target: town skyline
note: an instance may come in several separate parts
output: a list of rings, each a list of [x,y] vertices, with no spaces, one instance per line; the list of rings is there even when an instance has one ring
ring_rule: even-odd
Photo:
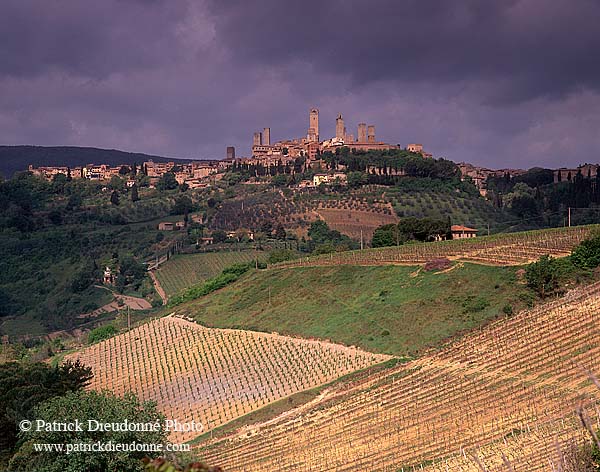
[[[378,0],[367,7],[351,1],[341,10],[332,2],[292,6],[266,0],[252,5],[241,2],[119,2],[115,0],[99,3],[65,1],[49,15],[47,2],[7,0],[0,23],[7,36],[0,67],[0,145],[84,146],[132,151],[178,158],[222,159],[226,146],[234,146],[244,155],[252,132],[270,125],[273,139],[299,136],[305,133],[305,112],[314,105],[320,109],[323,135],[335,136],[335,118],[340,111],[349,123],[376,123],[380,140],[393,144],[424,143],[432,155],[489,167],[573,166],[598,160],[600,114],[599,69],[591,58],[600,33],[594,26],[600,16],[600,6],[586,0],[545,2],[530,0],[477,4],[466,1],[425,5]],[[353,26],[362,10],[361,28],[353,34],[340,34],[340,28]],[[566,21],[570,26],[568,36],[559,33]]]

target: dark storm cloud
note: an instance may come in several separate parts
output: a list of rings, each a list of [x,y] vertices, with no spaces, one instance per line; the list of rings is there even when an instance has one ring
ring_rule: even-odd
[[[589,0],[467,0],[445,1],[405,0],[254,1],[208,0],[3,0],[0,6],[0,144],[89,145],[185,157],[223,157],[226,145],[235,145],[240,155],[248,155],[252,133],[270,125],[274,139],[302,136],[306,132],[308,107],[317,106],[321,111],[321,134],[325,138],[332,136],[335,116],[342,111],[350,131],[361,121],[377,124],[377,138],[394,143],[422,142],[435,155],[493,166],[568,165],[597,160],[596,151],[600,146],[600,64],[594,59],[600,36],[600,2]]]
[[[489,95],[497,100],[521,100],[542,95],[560,95],[582,86],[598,88],[600,84],[600,63],[593,59],[600,44],[600,2],[563,0],[509,0],[424,1],[420,0],[322,1],[284,2],[277,0],[265,0],[256,2],[235,1],[210,3],[216,19],[218,38],[229,46],[239,61],[277,65],[297,58],[310,63],[316,68],[349,76],[356,86],[378,80],[393,80],[403,84],[418,81],[441,82],[471,80],[486,80],[495,86]]]
[[[168,50],[173,41],[173,31],[170,27],[187,12],[181,2],[170,2],[122,0],[85,1],[75,0],[3,0],[0,11],[0,75],[16,77],[32,77],[54,69],[69,74],[94,78],[101,78],[113,72],[143,67],[150,67],[167,62],[177,55],[177,50]]]

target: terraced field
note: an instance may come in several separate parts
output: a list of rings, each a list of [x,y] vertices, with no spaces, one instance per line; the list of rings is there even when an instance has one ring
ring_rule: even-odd
[[[356,240],[360,240],[362,231],[363,240],[365,244],[369,243],[372,239],[373,233],[379,226],[392,223],[396,223],[398,219],[393,213],[381,211],[345,209],[341,208],[331,208],[321,207],[314,211],[327,223],[329,227],[349,236]]]
[[[378,355],[332,343],[299,339],[270,334],[236,330],[209,329],[178,317],[168,316],[142,325],[128,332],[91,346],[67,357],[73,360],[78,359],[93,369],[94,376],[90,389],[108,389],[117,394],[133,391],[141,400],[153,400],[166,417],[181,422],[200,422],[207,431],[280,399],[329,382],[347,374],[387,360],[390,356]],[[186,441],[195,438],[199,433],[173,433],[171,440]]]
[[[502,234],[483,237],[426,243],[405,244],[397,247],[376,248],[359,251],[350,251],[303,258],[278,264],[277,267],[320,266],[337,265],[376,265],[399,264],[421,264],[436,258],[458,259],[483,264],[505,266],[527,264],[546,254],[558,257],[567,256],[574,247],[589,236],[592,230],[600,230],[600,225],[581,226]]]
[[[262,253],[257,253],[254,251],[223,251],[217,252],[180,255],[176,255],[160,266],[156,272],[156,276],[160,284],[166,293],[168,298],[193,285],[220,274],[223,269],[233,264],[253,261],[258,257],[259,260],[263,260],[267,257]]]
[[[362,228],[364,241],[369,242],[375,229],[381,225],[398,221],[391,205],[382,198],[365,198],[348,195],[326,198],[317,194],[297,194],[286,198],[282,193],[257,194],[223,202],[211,222],[211,227],[232,230],[242,227],[249,228],[258,228],[266,221],[271,221],[274,225],[281,224],[289,231],[305,236],[310,223],[319,219],[325,220],[330,227],[358,240]]]
[[[439,353],[372,375],[361,381],[334,387],[315,403],[262,425],[250,426],[229,436],[202,443],[199,451],[202,458],[231,472],[265,470],[290,471],[482,471],[539,471],[560,470],[560,453],[570,443],[584,441],[584,434],[573,412],[580,401],[593,420],[597,417],[599,392],[586,375],[585,369],[600,370],[600,282],[569,293],[561,299],[491,324],[449,345]],[[504,456],[512,468],[506,468]]]
[[[356,239],[360,238],[360,228],[364,233],[371,233],[372,220],[385,224],[403,217],[413,216],[420,218],[427,217],[444,219],[450,217],[453,223],[484,229],[489,225],[493,232],[508,228],[512,216],[495,207],[479,195],[466,192],[452,184],[434,180],[405,177],[395,186],[367,185],[357,189],[347,189],[342,192],[322,194],[318,191],[296,190],[286,193],[280,190],[264,189],[232,199],[224,200],[208,224],[213,229],[235,230],[239,228],[259,228],[264,221],[271,221],[274,225],[281,224],[288,230],[304,236],[311,222],[320,217],[332,227]],[[345,210],[340,220],[337,210]],[[348,222],[346,215],[352,213]]]

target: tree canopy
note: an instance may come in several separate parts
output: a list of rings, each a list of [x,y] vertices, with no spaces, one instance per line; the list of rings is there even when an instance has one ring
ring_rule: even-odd
[[[450,220],[442,220],[431,218],[422,218],[408,217],[402,219],[396,224],[389,224],[381,226],[375,230],[372,240],[372,247],[378,247],[400,245],[407,241],[415,240],[424,242],[450,238]]]
[[[142,451],[93,451],[84,449],[95,444],[152,445],[163,445],[167,439],[167,433],[164,427],[165,417],[158,412],[154,403],[150,402],[140,403],[133,393],[126,393],[123,397],[119,397],[108,391],[99,392],[93,391],[69,392],[62,396],[52,398],[38,405],[33,412],[36,419],[51,423],[55,421],[70,423],[78,421],[83,425],[82,431],[38,431],[34,428],[23,433],[21,445],[8,464],[11,471],[28,471],[35,470],[41,472],[111,471],[134,472],[140,471],[142,458],[149,456],[159,456],[161,452]],[[126,420],[130,423],[155,425],[159,427],[145,428],[141,431],[122,428],[117,430],[95,431],[87,427],[90,421],[97,421],[101,423],[122,423]],[[36,451],[32,445],[32,444],[62,444],[66,447],[81,446],[80,450],[73,449],[69,454],[52,451]]]
[[[176,189],[179,185],[175,177],[174,173],[170,172],[166,172],[166,173],[162,175],[156,185],[156,188],[161,191],[170,190]]]
[[[87,385],[93,376],[91,369],[78,362],[73,363],[68,361],[62,365],[54,367],[41,363],[21,363],[13,362],[0,364],[0,429],[3,433],[0,437],[0,452],[5,454],[13,450],[17,443],[17,427],[20,421],[27,419],[31,420],[34,416],[34,408],[40,403],[48,399],[81,389]]]

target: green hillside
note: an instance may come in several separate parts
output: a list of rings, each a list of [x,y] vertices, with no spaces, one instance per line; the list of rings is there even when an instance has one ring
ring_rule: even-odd
[[[114,165],[140,163],[151,159],[156,162],[163,162],[172,161],[174,158],[169,158],[138,153],[124,152],[124,151],[83,147],[62,146],[52,147],[23,145],[21,146],[0,146],[0,173],[6,178],[12,177],[15,172],[26,170],[29,164],[36,166],[67,166],[71,167],[80,166],[92,163]]]
[[[347,266],[283,269],[253,272],[234,284],[203,298],[179,307],[176,312],[184,313],[209,326],[248,329],[308,337],[315,337],[358,346],[371,351],[402,355],[413,355],[426,348],[436,346],[443,340],[463,330],[472,328],[503,313],[504,307],[511,305],[514,310],[523,305],[521,298],[526,299],[527,289],[516,281],[515,268],[458,264],[451,270],[441,273],[425,272],[419,267],[394,266],[372,267]]]
[[[126,286],[122,289],[130,294],[155,299],[156,295],[148,278],[139,274],[143,260],[165,252],[176,238],[182,238],[178,233],[164,234],[158,231],[156,226],[159,218],[167,217],[179,192],[159,193],[151,189],[140,188],[139,201],[133,202],[127,189],[120,190],[120,205],[110,203],[110,192],[103,192],[100,184],[79,179],[63,183],[50,183],[26,174],[20,174],[19,178],[0,183],[0,268],[0,334],[9,336],[38,335],[57,330],[70,329],[84,322],[78,315],[90,312],[107,303],[105,291],[94,290],[93,285],[100,282],[105,265],[119,265],[123,262],[134,271],[122,276]],[[137,261],[135,267],[130,263],[132,259]]]
[[[408,177],[400,181],[397,185],[385,189],[384,197],[386,201],[390,203],[399,217],[415,217],[420,218],[427,217],[441,219],[450,218],[452,224],[466,225],[487,232],[488,226],[492,233],[504,230],[513,224],[515,217],[504,211],[493,206],[491,202],[483,198],[473,186],[464,183],[450,182],[424,178],[417,179]],[[524,228],[528,227],[525,223]]]
[[[168,297],[172,296],[193,285],[220,274],[223,269],[236,263],[240,263],[252,261],[257,257],[257,253],[254,251],[245,250],[247,251],[228,251],[201,253],[197,254],[176,255],[168,261],[160,266],[156,273],[157,278]],[[265,253],[260,253],[257,258],[262,261],[265,259]]]

